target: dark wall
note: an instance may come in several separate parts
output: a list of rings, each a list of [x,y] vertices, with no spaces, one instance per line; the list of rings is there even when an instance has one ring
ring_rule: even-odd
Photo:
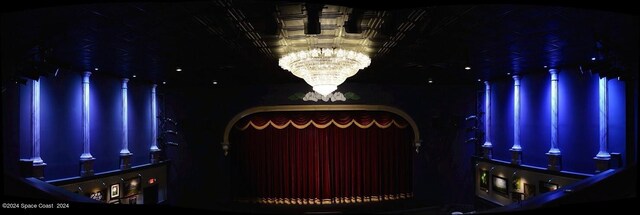
[[[20,132],[20,118],[21,114],[20,105],[20,88],[25,86],[17,83],[8,81],[2,83],[2,129],[3,127],[2,136],[3,142],[2,146],[3,158],[3,170],[5,174],[19,175],[19,160],[21,155]]]
[[[558,134],[559,148],[562,154],[562,162],[563,170],[590,174],[595,172],[595,162],[592,158],[598,153],[599,145],[599,101],[598,74],[584,73],[574,70],[561,70],[559,74],[558,90],[559,122]],[[523,164],[545,168],[547,167],[547,158],[545,154],[550,148],[551,106],[550,101],[550,74],[543,72],[523,75],[521,81],[521,144],[523,151],[522,160]],[[492,81],[492,127],[493,159],[511,162],[509,149],[513,144],[513,79],[505,79]],[[608,138],[608,152],[618,152],[625,156],[625,104],[624,83],[616,79],[609,79],[608,84],[609,131]]]

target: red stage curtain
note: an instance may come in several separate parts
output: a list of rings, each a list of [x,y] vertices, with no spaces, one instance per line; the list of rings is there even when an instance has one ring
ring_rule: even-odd
[[[269,203],[302,204],[315,204],[361,202],[405,198],[412,195],[412,132],[405,121],[398,117],[385,112],[358,111],[319,112],[282,112],[253,114],[237,123],[231,137],[233,150],[230,155],[234,163],[233,178],[235,198],[239,200],[252,200]],[[310,121],[314,122],[303,128],[301,128]]]

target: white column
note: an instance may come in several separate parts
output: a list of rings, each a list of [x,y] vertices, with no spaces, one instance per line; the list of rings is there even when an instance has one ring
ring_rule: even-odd
[[[121,155],[129,155],[131,154],[129,150],[128,149],[128,112],[127,91],[127,83],[130,79],[124,78],[122,80],[122,148],[120,152]]]
[[[486,147],[488,148],[492,147],[491,139],[490,124],[491,117],[490,94],[491,89],[489,81],[485,81],[485,132],[485,142],[482,147]]]
[[[160,151],[160,150],[157,146],[157,136],[158,138],[157,131],[157,112],[156,95],[156,91],[157,85],[153,83],[151,93],[151,103],[152,111],[151,109],[152,115],[152,140],[150,150],[153,152]]]
[[[560,155],[561,153],[558,147],[558,69],[550,69],[549,71],[551,75],[551,147],[547,154],[551,155]]]
[[[513,76],[514,82],[514,134],[513,145],[511,149],[515,151],[521,151],[520,138],[520,76],[516,75]]]
[[[40,153],[40,85],[39,80],[32,80],[32,102],[31,117],[32,151],[32,160],[34,165],[45,163],[41,158]]]
[[[607,123],[608,123],[607,90],[607,78],[603,77],[599,79],[599,138],[600,136],[599,143],[599,151],[595,158],[610,158],[610,154],[607,152],[608,140],[607,142],[608,132],[608,128]]]
[[[94,159],[93,158],[90,152],[90,108],[89,103],[90,105],[89,88],[89,78],[92,73],[87,71],[83,73],[83,82],[82,80],[83,87],[82,92],[83,90],[83,100],[82,117],[83,123],[82,125],[83,131],[82,135],[83,139],[83,153],[80,158],[84,160]]]

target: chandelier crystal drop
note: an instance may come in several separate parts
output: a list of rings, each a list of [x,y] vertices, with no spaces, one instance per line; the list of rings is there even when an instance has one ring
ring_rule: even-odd
[[[298,77],[304,79],[307,83],[313,87],[313,90],[325,96],[336,90],[338,85],[342,84],[347,78],[353,76],[361,69],[365,68],[370,65],[371,59],[366,55],[362,53],[349,50],[328,48],[316,49],[307,50],[289,53],[279,59],[279,66],[289,71]]]

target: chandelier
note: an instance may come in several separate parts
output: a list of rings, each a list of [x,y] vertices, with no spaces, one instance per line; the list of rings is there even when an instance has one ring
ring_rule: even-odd
[[[313,90],[325,96],[336,90],[338,85],[342,84],[347,78],[353,76],[360,70],[370,65],[371,59],[363,53],[349,50],[328,48],[316,49],[288,53],[279,60],[279,66],[289,71],[298,77],[304,79],[307,83],[313,87]]]

